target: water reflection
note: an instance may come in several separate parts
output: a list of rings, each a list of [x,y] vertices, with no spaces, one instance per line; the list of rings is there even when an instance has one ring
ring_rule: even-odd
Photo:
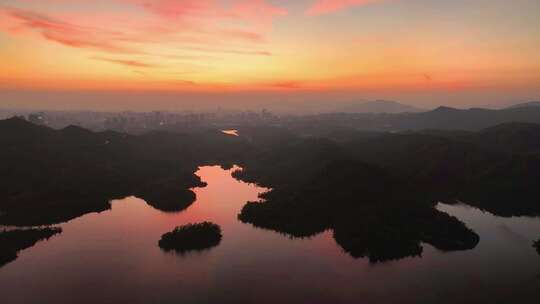
[[[540,258],[530,244],[540,237],[540,220],[533,218],[499,218],[462,205],[439,205],[439,209],[458,217],[481,236],[481,242],[474,250],[443,253],[426,244],[421,258],[407,258],[397,261],[373,265],[366,259],[355,259],[346,254],[335,242],[330,231],[305,239],[291,239],[274,232],[255,228],[237,221],[237,215],[246,202],[254,200],[264,189],[234,180],[229,174],[233,171],[215,167],[202,167],[197,174],[208,183],[208,187],[196,189],[197,201],[182,213],[166,213],[152,208],[140,199],[130,198],[114,202],[111,211],[87,215],[62,225],[63,233],[22,252],[17,260],[0,269],[0,291],[3,303],[274,303],[416,303],[420,302],[473,303],[492,301],[504,302],[537,303],[531,299],[540,291]],[[211,250],[180,256],[164,252],[156,245],[162,234],[181,224],[210,221],[219,225],[223,232],[222,242]]]
[[[238,130],[234,130],[233,129],[229,130],[222,130],[222,133],[229,135],[235,136],[239,136]]]

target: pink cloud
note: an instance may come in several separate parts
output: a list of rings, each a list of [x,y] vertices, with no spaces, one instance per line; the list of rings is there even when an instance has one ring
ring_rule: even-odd
[[[145,1],[133,0],[132,2],[143,7],[144,8],[149,11],[160,16],[172,19],[195,18],[214,16],[220,11],[216,1],[212,0],[184,0],[180,1],[176,0],[161,0]]]
[[[326,14],[342,10],[352,6],[357,6],[370,4],[372,3],[384,1],[385,0],[318,0],[307,10],[306,14],[310,16],[314,16]]]
[[[250,23],[260,30],[268,30],[276,17],[286,16],[288,13],[287,9],[271,5],[264,0],[238,0],[231,8],[229,13],[231,17],[244,20]]]
[[[259,33],[245,30],[241,29],[226,29],[224,30],[220,30],[220,33],[228,37],[237,38],[248,41],[253,42],[263,42],[265,39],[263,35]]]
[[[120,43],[116,43],[116,40],[126,41],[129,38],[119,33],[92,28],[80,26],[69,23],[53,18],[29,11],[17,9],[5,9],[4,13],[18,23],[11,27],[11,32],[16,32],[28,30],[39,32],[43,38],[68,46],[78,48],[87,48],[110,52],[127,53],[134,53],[135,51],[122,46]]]
[[[26,9],[0,7],[0,29],[16,35],[28,34],[37,35],[46,40],[70,47],[89,49],[106,53],[118,53],[148,55],[159,55],[146,53],[147,46],[153,45],[166,46],[194,51],[224,53],[251,56],[271,56],[270,52],[264,49],[263,44],[275,18],[287,14],[287,10],[270,4],[265,0],[110,0],[117,5],[131,6],[138,9],[128,9],[113,13],[105,11],[103,13],[57,10],[69,0],[43,0],[44,9],[35,8],[31,11]],[[87,0],[74,0],[68,2],[95,3]],[[249,45],[257,44],[255,50]],[[10,17],[7,22],[5,17]]]
[[[269,4],[266,0],[232,0],[228,1],[229,5],[225,5],[225,1],[213,0],[125,0],[140,6],[152,13],[167,19],[185,23],[203,21],[217,22],[228,19],[244,21],[248,23],[257,30],[268,29],[276,17],[285,16],[288,12],[286,9]]]

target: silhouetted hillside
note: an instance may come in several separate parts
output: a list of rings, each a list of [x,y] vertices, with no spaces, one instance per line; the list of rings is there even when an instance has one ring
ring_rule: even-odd
[[[487,150],[515,154],[534,154],[540,152],[540,124],[522,123],[506,123],[481,130],[477,132],[471,131],[445,130],[425,130],[418,132],[405,132],[405,134],[412,134],[416,133],[448,138],[457,141],[465,142]]]
[[[478,144],[479,145],[489,149],[505,151],[510,153],[531,154],[540,152],[540,124],[516,123],[508,123],[486,129],[477,134],[475,139]]]
[[[292,137],[286,142],[275,142],[274,147],[269,146],[252,156],[243,165],[245,169],[234,174],[238,178],[263,185],[273,189],[261,196],[262,201],[247,203],[238,216],[241,221],[297,237],[308,237],[329,229],[334,230],[334,239],[354,257],[368,257],[374,262],[419,255],[422,251],[421,242],[428,243],[442,250],[460,250],[474,248],[479,237],[455,218],[434,209],[436,202],[462,201],[502,216],[525,215],[540,215],[539,190],[540,170],[537,154],[533,153],[536,142],[536,125],[508,124],[477,132],[436,130],[398,134],[382,133],[366,136],[362,133],[346,132],[347,136],[338,136],[339,140]],[[512,137],[508,146],[497,148],[499,138]]]
[[[270,229],[296,237],[308,237],[329,229],[333,229],[335,241],[354,257],[368,257],[372,263],[420,255],[422,251],[421,242],[429,243],[442,250],[462,250],[474,248],[480,239],[477,235],[456,219],[434,209],[433,204],[419,196],[416,190],[408,188],[400,179],[375,166],[353,161],[344,160],[331,163],[310,178],[306,177],[306,181],[290,186],[278,186],[262,196],[264,202],[253,202],[246,204],[239,215],[240,220],[262,228]]]
[[[8,119],[4,120],[0,120],[0,137],[6,145],[9,144],[22,143],[29,144],[33,143],[38,140],[48,138],[54,134],[54,130],[44,127],[35,125],[28,122],[20,118],[15,117]]]
[[[189,135],[166,133],[152,133],[139,136],[135,136],[112,132],[95,133],[76,127],[68,127],[58,131],[34,125],[23,120],[15,118],[0,122],[0,137],[3,147],[0,151],[0,158],[11,161],[0,163],[0,171],[5,180],[0,186],[0,222],[9,224],[34,225],[57,223],[68,220],[88,212],[102,211],[110,208],[109,200],[134,195],[148,199],[152,206],[168,211],[183,209],[193,202],[194,194],[188,189],[202,185],[198,177],[193,174],[200,165],[210,163],[230,163],[244,153],[248,153],[249,149],[241,143],[216,131],[203,134]]]
[[[364,102],[351,102],[344,105],[342,109],[338,110],[347,113],[386,113],[390,114],[403,113],[409,113],[420,112],[425,111],[419,108],[397,102],[393,101],[379,100],[374,101]]]
[[[417,114],[397,122],[401,129],[428,129],[471,130],[478,130],[509,122],[540,123],[540,108],[521,108],[497,110],[481,109],[475,109],[461,110],[445,107],[440,107],[432,111]]]
[[[417,113],[385,114],[351,114],[339,113],[310,116],[284,123],[289,128],[295,130],[300,130],[305,129],[309,126],[316,127],[320,130],[337,129],[349,129],[369,131],[388,131],[393,132],[414,130],[416,131],[428,129],[449,130],[460,130],[477,131],[501,124],[518,122],[523,123],[540,123],[540,107],[528,107],[497,110],[481,109],[472,109],[464,110],[445,107],[440,107],[432,111]]]
[[[63,231],[59,228],[43,228],[37,229],[14,230],[8,231],[0,231],[0,267],[16,259],[18,252],[25,249],[33,246],[41,240],[48,239],[57,234]]]
[[[532,153],[538,144],[535,139],[537,126],[526,126],[524,136],[515,136],[507,141],[508,145],[502,146],[495,140],[523,129],[523,125],[507,125],[480,132],[447,136],[440,136],[422,133],[392,134],[383,135],[368,141],[363,140],[349,142],[344,149],[357,159],[376,164],[394,173],[405,177],[409,183],[423,187],[424,193],[434,200],[460,200],[503,216],[516,215],[540,215],[540,203],[537,198],[540,193],[536,184],[540,178],[539,155]]]
[[[531,107],[536,107],[540,106],[540,101],[533,101],[529,102],[523,103],[513,105],[507,108],[514,108]]]
[[[287,184],[292,185],[304,180],[333,160],[343,157],[339,147],[332,141],[325,139],[310,139],[296,138],[283,142],[276,142],[272,148],[262,150],[247,157],[244,163],[244,170],[238,171],[234,173],[235,176],[252,182],[256,182],[262,185],[273,186],[277,184]]]

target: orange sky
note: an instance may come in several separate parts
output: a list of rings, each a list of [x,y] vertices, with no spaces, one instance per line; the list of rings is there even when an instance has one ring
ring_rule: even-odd
[[[460,106],[492,104],[540,98],[540,2],[536,0],[463,0],[447,1],[425,0],[138,0],[0,0],[0,106],[32,105],[45,107],[55,102],[51,96],[43,101],[34,100],[27,92],[78,92],[82,95],[98,91],[136,91],[187,94],[193,99],[237,93],[240,98],[284,96],[304,100],[323,95],[334,98],[349,99],[390,98],[426,106],[448,103]],[[71,94],[73,102],[77,103],[77,95]]]

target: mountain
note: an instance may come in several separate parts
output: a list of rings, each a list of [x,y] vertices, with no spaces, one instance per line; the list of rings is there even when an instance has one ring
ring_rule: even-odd
[[[412,202],[462,201],[502,216],[525,215],[540,215],[540,189],[536,186],[540,177],[540,125],[527,123],[508,123],[476,131],[427,130],[392,133],[388,132],[375,133],[354,132],[327,124],[322,125],[319,119],[310,123],[335,131],[305,135],[268,142],[264,149],[254,153],[242,164],[243,170],[235,173],[235,177],[276,190],[265,196],[266,200],[275,196],[276,206],[267,205],[269,214],[255,206],[246,209],[246,221],[264,226],[278,228],[272,223],[265,223],[265,218],[278,208],[286,210],[287,206],[278,201],[290,200],[292,204],[308,198],[314,201],[324,198],[330,202],[352,190],[350,201],[372,201],[373,197],[368,194],[373,188],[368,179],[362,177],[362,172],[350,176],[350,181],[346,182],[331,176],[348,176],[344,166],[335,166],[336,162],[343,160],[362,163],[378,167],[400,181],[402,191],[389,191],[383,197],[387,202],[402,201],[412,195]],[[422,124],[437,123],[438,117],[440,125],[457,128],[465,126],[458,121],[460,116],[468,116],[489,115],[501,115],[499,111],[477,109],[463,110],[448,108],[440,108],[429,113],[405,114],[418,129]],[[342,168],[330,174],[326,172],[329,196],[318,193],[322,186],[313,179],[327,166]],[[295,233],[305,236],[329,227],[315,220],[308,227],[302,226]],[[487,122],[480,120],[478,125],[472,125],[473,119],[468,117],[467,127],[477,127]],[[365,114],[347,115],[342,114],[337,117],[365,117],[370,115]],[[385,173],[373,173],[372,179],[384,178]],[[373,172],[368,168],[358,165],[358,171]],[[422,117],[428,114],[429,121],[413,121]],[[257,133],[254,129],[250,137],[257,141]],[[289,231],[291,227],[283,226],[281,230]],[[284,225],[291,224],[284,216]],[[333,122],[343,122],[343,119],[334,119]],[[303,135],[305,128],[298,128]],[[322,199],[320,207],[326,206]],[[303,207],[297,214],[303,214]],[[348,200],[343,199],[344,207]],[[362,185],[371,185],[364,189]]]
[[[394,135],[379,135],[385,139],[376,143],[369,140],[380,147],[373,158],[359,152],[367,150],[371,145],[353,145],[336,143],[329,140],[293,138],[287,143],[275,143],[275,147],[255,154],[253,158],[242,165],[243,170],[235,172],[235,177],[266,186],[272,190],[261,195],[262,202],[247,202],[238,216],[239,220],[260,228],[273,230],[294,237],[310,237],[327,230],[331,230],[335,242],[354,258],[367,257],[371,263],[393,260],[420,255],[423,249],[421,243],[428,243],[438,249],[447,251],[474,249],[479,240],[478,235],[465,226],[462,222],[434,208],[435,199],[426,199],[426,189],[430,189],[432,177],[438,177],[442,182],[448,166],[443,163],[447,155],[460,158],[469,145],[458,144],[458,149],[454,149],[449,141],[421,137],[416,140],[414,152],[407,151],[409,137],[405,137],[398,149],[402,153],[398,158],[406,165],[414,158],[415,166],[408,171],[414,173],[414,182],[411,174],[404,174],[394,166],[384,167],[378,164],[380,151],[395,144]],[[458,179],[462,176],[464,165],[458,167],[455,160],[450,168]],[[422,165],[424,161],[429,162],[429,171],[424,174]],[[433,152],[438,154],[435,159],[429,159]],[[428,181],[429,185],[421,183],[415,181]]]
[[[420,113],[408,116],[398,116],[392,124],[402,130],[413,129],[417,130],[424,129],[468,130],[476,131],[501,124],[518,122],[521,123],[540,123],[540,107],[529,107],[495,110],[477,108],[465,109],[458,109],[447,107],[440,107],[436,109],[428,112]]]
[[[6,120],[0,120],[0,137],[5,143],[14,142],[27,142],[31,140],[39,140],[50,136],[54,131],[45,127],[40,126],[30,123],[23,119],[16,117],[5,119]]]
[[[367,102],[357,103],[348,103],[340,110],[347,113],[387,113],[391,114],[400,113],[407,113],[422,112],[424,109],[417,108],[409,105],[403,104],[393,101],[379,100]]]
[[[498,149],[502,151],[518,154],[529,154],[540,153],[540,124],[520,123],[508,123],[488,128],[479,132],[475,139],[478,144],[486,148],[493,150]]]
[[[0,188],[0,223],[10,225],[46,225],[60,223],[90,212],[104,211],[110,208],[110,200],[130,196],[138,196],[155,208],[166,212],[184,210],[195,200],[195,194],[189,189],[204,185],[194,173],[200,164],[226,163],[229,156],[248,151],[237,138],[227,136],[218,131],[202,131],[198,134],[176,134],[164,132],[155,132],[138,136],[112,132],[94,132],[78,127],[72,126],[59,130],[38,126],[19,118],[0,120],[0,140],[2,144],[0,159],[9,161],[0,162],[0,173],[3,178]]]
[[[448,107],[440,107],[430,111],[417,113],[379,114],[355,113],[336,113],[316,115],[305,117],[301,120],[287,122],[286,127],[296,130],[308,130],[313,134],[334,129],[347,129],[359,131],[392,132],[415,131],[430,129],[447,130],[479,131],[483,129],[506,123],[527,123],[540,124],[540,107],[527,107],[496,110],[476,108],[466,109],[459,109]]]
[[[507,108],[510,109],[518,108],[529,107],[540,107],[540,101],[533,101],[529,102],[523,103],[513,105]]]
[[[416,132],[421,134],[447,138],[476,145],[477,146],[486,150],[507,153],[523,155],[532,154],[540,154],[540,124],[524,123],[505,123],[496,126],[487,128],[477,132],[457,130],[424,130]],[[411,133],[415,132],[406,132],[406,134]]]

